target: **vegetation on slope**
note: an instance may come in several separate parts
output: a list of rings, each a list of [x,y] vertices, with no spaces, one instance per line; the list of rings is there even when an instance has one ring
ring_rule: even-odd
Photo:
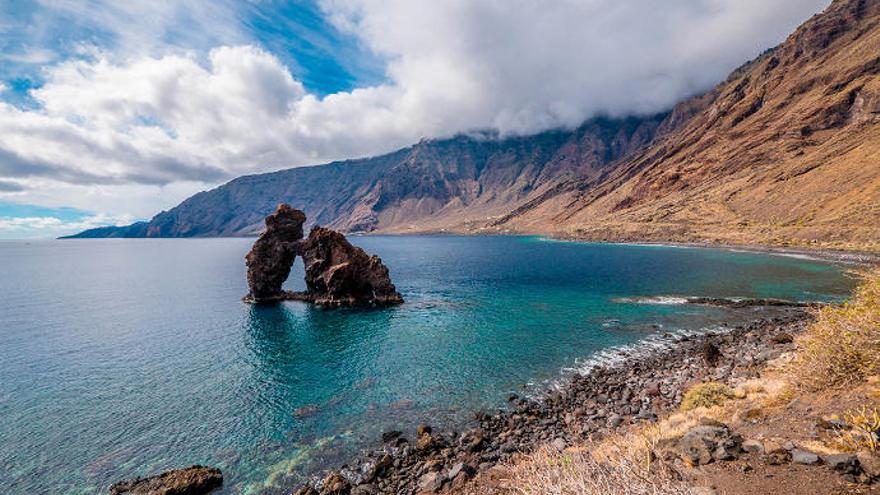
[[[830,306],[818,311],[816,321],[799,340],[800,351],[792,365],[792,373],[797,382],[803,386],[816,390],[832,387],[848,386],[863,382],[867,377],[880,374],[880,269],[865,277],[866,281],[858,288],[850,302],[838,307]]]

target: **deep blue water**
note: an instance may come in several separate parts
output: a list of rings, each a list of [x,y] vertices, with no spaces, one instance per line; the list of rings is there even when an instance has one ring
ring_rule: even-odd
[[[606,347],[633,343],[659,331],[701,328],[755,318],[755,310],[734,312],[697,306],[624,303],[622,297],[685,295],[729,297],[775,297],[799,300],[834,300],[844,296],[854,284],[839,267],[805,259],[718,250],[555,242],[525,237],[414,236],[410,237],[355,237],[352,241],[384,259],[407,304],[384,310],[322,310],[295,301],[272,307],[253,307],[239,301],[246,292],[243,258],[251,239],[157,240],[91,240],[0,243],[0,493],[98,493],[119,479],[197,463],[220,466],[226,477],[225,493],[271,493],[322,465],[344,462],[360,448],[375,444],[382,430],[411,430],[419,421],[452,427],[471,417],[473,410],[503,406],[505,394],[558,377],[560,370]],[[298,261],[288,285],[302,289],[302,264]]]

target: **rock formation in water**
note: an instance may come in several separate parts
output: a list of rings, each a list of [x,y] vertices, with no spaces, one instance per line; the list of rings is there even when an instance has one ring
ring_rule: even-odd
[[[359,304],[382,305],[400,304],[404,301],[391,281],[388,270],[379,257],[369,255],[362,249],[352,245],[343,235],[335,231],[317,226],[313,228],[307,240],[303,240],[303,227],[306,217],[304,213],[285,204],[280,204],[274,213],[266,217],[266,229],[256,242],[246,257],[248,272],[247,276],[250,292],[244,299],[248,302],[274,302],[286,299],[303,300],[326,306],[347,306]],[[282,287],[298,254],[303,256],[307,292],[303,293],[285,292]]]
[[[285,295],[281,287],[288,277],[292,266],[299,251],[300,243],[303,237],[303,227],[306,217],[304,213],[285,204],[279,204],[275,212],[265,218],[266,229],[254,244],[250,252],[246,255],[247,277],[250,292],[246,298],[250,302],[268,302],[282,300]]]
[[[206,494],[221,486],[223,482],[222,472],[216,468],[195,465],[184,469],[171,470],[155,476],[122,481],[114,484],[109,488],[109,495],[201,495]]]
[[[402,303],[403,299],[390,280],[389,271],[378,256],[370,256],[362,249],[352,245],[341,233],[322,227],[314,227],[311,232],[308,239],[303,243],[301,252],[305,266],[305,280],[308,293],[314,303],[329,306],[340,306],[358,304],[388,305]]]

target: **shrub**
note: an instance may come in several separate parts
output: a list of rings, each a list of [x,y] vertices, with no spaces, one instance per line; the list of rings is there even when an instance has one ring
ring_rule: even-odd
[[[855,411],[851,411],[843,416],[850,428],[839,432],[841,443],[850,450],[857,451],[865,449],[875,452],[880,451],[880,412],[876,409],[869,409],[865,406]]]
[[[800,349],[792,364],[792,373],[796,383],[807,388],[815,390],[831,387],[841,387],[861,382],[869,376],[880,372],[880,269],[867,274],[864,281],[856,290],[851,300],[843,305],[824,307],[817,312],[816,320],[798,341]]]
[[[681,411],[689,411],[700,407],[704,407],[708,408],[720,405],[735,397],[734,391],[726,385],[716,382],[708,382],[696,385],[687,391],[682,400],[681,407]]]

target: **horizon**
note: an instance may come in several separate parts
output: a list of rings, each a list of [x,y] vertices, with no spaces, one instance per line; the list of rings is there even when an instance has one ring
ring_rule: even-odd
[[[65,3],[7,4],[0,12],[5,54],[0,59],[0,127],[5,138],[0,144],[0,238],[54,238],[88,228],[144,221],[195,193],[213,188],[239,176],[387,153],[425,139],[437,139],[484,129],[506,135],[529,135],[556,128],[571,128],[595,116],[623,117],[669,111],[679,100],[708,90],[737,67],[785,39],[794,27],[829,4],[824,0],[788,0],[769,6],[755,0],[640,2],[610,8],[596,0],[552,6],[530,1],[515,9],[487,2],[427,4],[349,0],[325,0],[247,4],[234,2],[120,6],[100,0]]]

